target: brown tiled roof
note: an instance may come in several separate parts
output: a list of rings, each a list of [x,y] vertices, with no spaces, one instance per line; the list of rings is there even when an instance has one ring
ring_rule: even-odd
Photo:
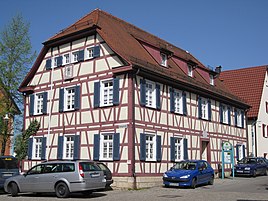
[[[179,58],[186,62],[192,62],[196,64],[198,68],[211,72],[211,70],[205,66],[189,53],[137,27],[107,13],[98,9],[96,9],[73,24],[54,36],[44,43],[44,51],[48,49],[49,46],[53,46],[56,41],[65,41],[70,37],[74,35],[94,28],[114,52],[120,56],[133,67],[138,67],[161,76],[165,76],[181,83],[189,86],[188,88],[198,91],[203,91],[211,97],[219,98],[234,102],[244,108],[248,106],[241,99],[231,94],[219,79],[215,79],[215,86],[211,86],[205,78],[196,70],[194,74],[194,79],[187,76],[179,64],[176,64],[173,59],[169,59],[168,64],[168,68],[163,68],[144,47],[142,43],[145,43],[160,49],[164,49],[172,53],[174,58]],[[34,66],[29,74],[22,83],[20,88],[26,87],[29,81],[35,72],[39,61]],[[41,51],[40,55],[44,55]]]
[[[251,107],[248,113],[248,117],[251,118],[257,117],[260,105],[261,98],[264,84],[264,81],[267,69],[268,66],[259,66],[255,67],[252,67],[235,70],[224,71],[220,74],[220,78],[224,83],[233,93],[246,101]]]

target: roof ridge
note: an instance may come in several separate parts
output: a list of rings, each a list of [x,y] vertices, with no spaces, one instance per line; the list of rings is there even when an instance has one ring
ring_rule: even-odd
[[[236,69],[230,70],[225,70],[221,72],[223,72],[238,71],[247,70],[257,68],[262,68],[266,67],[268,70],[268,65],[259,65],[261,66],[256,66],[244,67]]]

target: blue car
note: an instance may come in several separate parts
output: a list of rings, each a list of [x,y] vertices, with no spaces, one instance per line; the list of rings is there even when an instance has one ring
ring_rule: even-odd
[[[213,185],[214,181],[214,171],[208,162],[204,160],[186,160],[179,162],[175,163],[173,167],[168,171],[163,174],[163,184],[167,187],[173,186],[180,187],[189,187],[194,188],[198,185],[203,184],[208,184]]]
[[[238,176],[251,176],[255,177],[258,175],[267,175],[268,173],[267,169],[267,165],[263,157],[247,157],[242,159],[241,159],[235,167],[235,175]]]

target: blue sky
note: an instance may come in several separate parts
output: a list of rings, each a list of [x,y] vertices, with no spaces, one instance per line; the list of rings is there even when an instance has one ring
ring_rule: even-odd
[[[42,43],[61,30],[65,28],[96,8],[103,10],[161,38],[171,43],[176,46],[188,51],[201,61],[204,65],[214,67],[222,64],[223,70],[227,70],[253,66],[268,65],[268,17],[267,13],[268,1],[264,0],[169,0],[162,1],[158,0],[137,0],[133,1],[121,0],[47,0],[43,1],[39,0],[1,0],[0,15],[0,32],[9,23],[13,16],[19,13],[23,15],[24,19],[30,23],[30,33],[33,50],[40,51],[42,47]]]

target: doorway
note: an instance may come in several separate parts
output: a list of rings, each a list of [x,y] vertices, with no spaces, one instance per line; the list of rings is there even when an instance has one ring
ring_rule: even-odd
[[[202,160],[206,160],[206,161],[210,162],[210,152],[209,141],[201,141],[201,158]]]

